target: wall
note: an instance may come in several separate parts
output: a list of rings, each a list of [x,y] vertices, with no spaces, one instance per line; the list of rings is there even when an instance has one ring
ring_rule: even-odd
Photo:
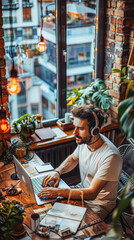
[[[110,94],[113,98],[114,103],[111,107],[111,114],[114,121],[117,121],[118,105],[120,101],[124,99],[124,96],[126,87],[125,85],[121,85],[119,84],[120,80],[120,73],[114,73],[116,74],[111,73],[112,68],[117,68],[121,70],[123,66],[127,66],[129,55],[129,43],[130,33],[131,29],[134,24],[134,1],[132,0],[125,0],[121,1],[113,0],[108,0],[107,2],[106,21],[106,31],[105,54],[105,72],[106,84],[109,89],[110,87]]]
[[[2,14],[2,8],[0,7],[0,68],[1,78],[0,80],[2,84],[2,97],[3,105],[5,108],[7,112],[7,117],[9,118],[10,116],[8,106],[8,95],[6,89],[7,84],[7,80],[5,76],[6,75],[5,62],[4,57],[5,53],[4,44],[3,35],[4,37],[4,30],[2,28],[3,23]],[[8,141],[10,138],[10,133],[7,133],[6,135],[5,133],[3,137],[0,133],[0,141],[3,140],[7,139]],[[0,0],[0,5],[1,7],[2,5],[2,0]],[[1,95],[0,97],[0,107],[1,105]],[[5,141],[4,142],[5,144]]]

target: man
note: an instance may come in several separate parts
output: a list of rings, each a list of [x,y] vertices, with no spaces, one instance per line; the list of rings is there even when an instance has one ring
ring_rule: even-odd
[[[81,199],[81,194],[83,197],[92,209],[103,219],[104,219],[109,212],[115,207],[117,195],[117,188],[119,180],[122,167],[122,160],[119,154],[118,150],[106,137],[99,133],[99,130],[103,123],[104,118],[103,117],[99,110],[93,109],[95,110],[90,109],[87,105],[80,105],[73,108],[72,112],[74,120],[74,134],[76,138],[76,142],[78,145],[74,152],[61,163],[61,165],[48,175],[44,177],[42,184],[45,188],[39,193],[39,197],[48,196],[46,197],[54,198],[58,196],[61,196],[66,198],[71,197],[71,199]],[[78,163],[79,165],[80,174],[81,180],[81,187],[76,189],[63,189],[55,188],[58,184],[61,174],[66,173],[70,171],[75,168]],[[54,180],[55,184],[53,188],[46,187],[50,181]]]

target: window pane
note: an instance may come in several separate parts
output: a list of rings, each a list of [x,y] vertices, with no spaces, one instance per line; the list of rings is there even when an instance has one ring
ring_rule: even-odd
[[[33,20],[32,19],[31,12],[31,8],[26,8],[28,7],[24,8],[23,9],[23,21],[26,22]]]
[[[42,1],[42,12],[41,9],[41,1],[11,1],[14,3],[18,3],[18,5],[12,4],[12,16],[9,5],[10,1],[6,0],[2,2],[2,7],[4,35],[6,59],[6,76],[9,83],[10,79],[10,72],[12,68],[12,59],[20,79],[21,91],[19,94],[13,96],[9,96],[9,108],[11,120],[15,119],[26,113],[33,114],[39,113],[44,119],[48,119],[53,118],[57,115],[56,112],[57,95],[56,64],[56,37],[55,24],[56,20],[55,1],[48,2],[46,1]],[[39,39],[41,34],[45,39],[45,41],[47,48],[46,52],[39,53],[38,48]],[[26,24],[30,21],[30,25]],[[42,33],[41,30],[41,25],[42,27]],[[43,22],[43,25],[40,24]]]
[[[68,96],[69,92],[76,88],[85,87],[89,85],[91,83],[92,79],[92,75],[94,71],[94,59],[95,53],[94,55],[95,33],[95,27],[96,5],[96,0],[94,1],[85,1],[87,0],[79,2],[71,1],[67,2],[66,8],[67,10],[67,28],[66,32],[67,42],[67,94]],[[69,106],[68,108],[67,106],[68,110],[69,112]]]

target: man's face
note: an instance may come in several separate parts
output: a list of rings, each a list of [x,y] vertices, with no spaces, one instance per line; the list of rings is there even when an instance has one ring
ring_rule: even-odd
[[[77,144],[81,144],[85,143],[88,144],[91,140],[91,136],[89,132],[89,128],[87,124],[87,119],[82,119],[75,117],[74,118],[74,123],[73,123],[75,127],[73,134],[74,134],[76,138],[76,142]]]

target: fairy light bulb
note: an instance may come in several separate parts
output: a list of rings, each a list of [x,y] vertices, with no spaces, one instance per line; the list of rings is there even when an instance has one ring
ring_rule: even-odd
[[[41,52],[45,52],[47,49],[46,42],[45,44],[44,39],[42,35],[40,37],[40,41],[38,45],[38,51]]]
[[[19,82],[19,78],[17,76],[17,72],[14,67],[14,65],[11,71],[11,76],[10,81],[7,85],[7,90],[10,95],[14,95],[18,94],[21,90],[21,86]]]
[[[8,118],[6,116],[6,110],[2,107],[0,110],[0,133],[2,134],[7,133],[10,129],[10,124]]]

